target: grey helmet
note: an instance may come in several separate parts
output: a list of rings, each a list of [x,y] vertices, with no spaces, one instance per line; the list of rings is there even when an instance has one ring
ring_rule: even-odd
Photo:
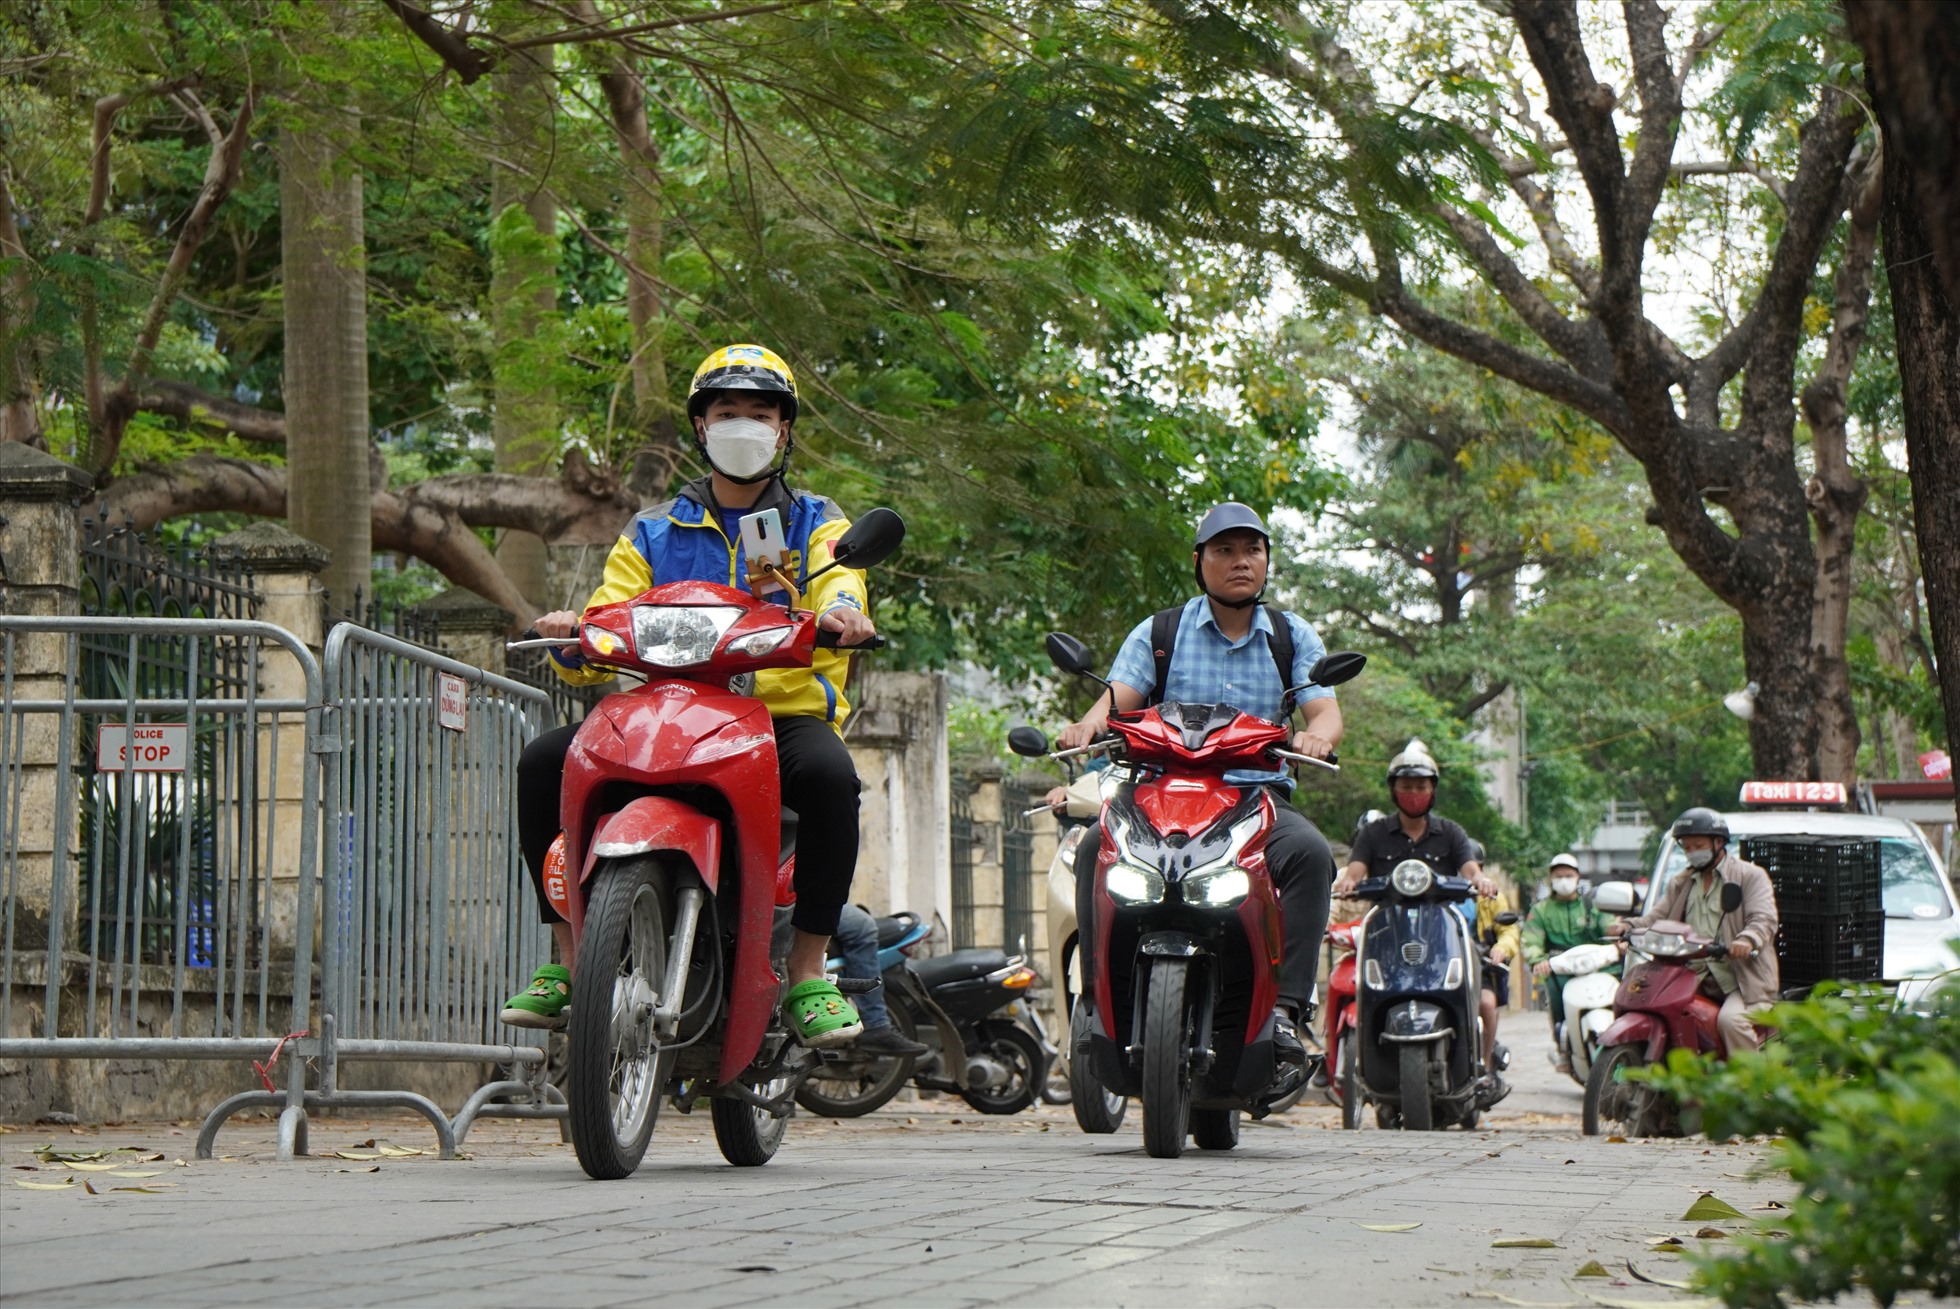
[[[1669,834],[1676,839],[1691,835],[1719,838],[1726,842],[1730,836],[1728,825],[1721,814],[1707,807],[1697,806],[1686,810],[1674,821]]]

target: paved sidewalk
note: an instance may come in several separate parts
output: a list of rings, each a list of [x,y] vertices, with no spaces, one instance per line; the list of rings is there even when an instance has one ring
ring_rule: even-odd
[[[236,1123],[218,1138],[223,1160],[190,1161],[195,1127],[19,1128],[0,1138],[0,1295],[13,1305],[643,1305],[945,1305],[1037,1304],[1174,1306],[1490,1304],[1492,1295],[1538,1304],[1677,1303],[1680,1294],[1628,1279],[1625,1261],[1654,1277],[1685,1280],[1683,1263],[1650,1250],[1652,1236],[1695,1232],[1680,1216],[1703,1189],[1746,1209],[1788,1195],[1785,1183],[1751,1179],[1762,1150],[1685,1141],[1617,1143],[1582,1138],[1558,1107],[1576,1108],[1578,1087],[1556,1081],[1542,1055],[1520,1050],[1517,1093],[1483,1133],[1344,1133],[1324,1106],[1245,1128],[1239,1150],[1159,1162],[1143,1155],[1134,1120],[1112,1139],[1079,1135],[1065,1107],[989,1119],[945,1099],[892,1108],[855,1123],[797,1120],[773,1164],[743,1171],[720,1161],[705,1114],[662,1116],[647,1163],[627,1182],[590,1183],[548,1126],[485,1121],[468,1141],[469,1160],[438,1162],[426,1131],[407,1121],[315,1120],[313,1159],[278,1163],[269,1122]],[[126,1170],[163,1173],[135,1180],[67,1170],[32,1153],[49,1142],[62,1151],[136,1145],[167,1156]],[[324,1156],[374,1139],[431,1154],[354,1160]],[[1617,1274],[1616,1280],[1569,1280],[1594,1258]],[[1492,1248],[1496,1239],[1546,1237],[1556,1248]],[[79,1182],[59,1192],[17,1186],[73,1175]],[[1421,1223],[1403,1232],[1368,1231],[1362,1224]],[[165,1184],[156,1194],[109,1189]]]

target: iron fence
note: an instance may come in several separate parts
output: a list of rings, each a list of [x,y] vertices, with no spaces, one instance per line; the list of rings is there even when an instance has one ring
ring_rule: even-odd
[[[955,785],[950,797],[949,848],[953,949],[971,948],[975,943],[976,928],[974,870],[974,833],[969,797]]]
[[[1001,793],[1002,834],[1001,841],[1003,924],[1003,948],[1011,953],[1024,953],[1030,944],[1035,944],[1035,896],[1033,854],[1034,836],[1031,819],[1023,812],[1033,804],[1034,793],[1019,784],[1003,783]]]

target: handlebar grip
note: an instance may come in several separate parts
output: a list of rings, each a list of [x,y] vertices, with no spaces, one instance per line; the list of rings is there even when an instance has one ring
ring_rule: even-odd
[[[837,639],[838,633],[822,628],[818,628],[814,643],[817,648],[849,650],[875,650],[885,648],[889,643],[887,639],[881,635],[875,635],[868,641],[852,645],[840,645]]]

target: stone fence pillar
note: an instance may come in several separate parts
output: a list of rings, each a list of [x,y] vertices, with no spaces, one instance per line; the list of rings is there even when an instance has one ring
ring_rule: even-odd
[[[866,670],[854,685],[855,708],[844,732],[861,780],[860,857],[851,899],[878,914],[905,910],[950,924],[952,913],[949,776],[946,727],[948,691],[944,675]]]
[[[0,722],[0,774],[11,773],[13,794],[0,794],[0,875],[11,876],[16,895],[14,948],[27,951],[67,944],[78,911],[79,827],[72,820],[64,831],[56,832],[56,813],[75,814],[76,804],[58,805],[58,790],[75,784],[60,768],[61,735],[55,714],[36,714],[19,723]],[[92,486],[85,471],[19,443],[0,443],[0,616],[67,616],[78,612],[80,587],[78,507]],[[12,695],[20,699],[61,699],[69,669],[68,641],[60,635],[17,636],[0,677],[11,677]],[[57,874],[60,878],[62,911],[57,922],[54,913]]]
[[[505,644],[515,616],[466,588],[448,588],[410,610],[414,616],[435,622],[438,648],[448,656],[493,674],[503,675],[507,668]]]

